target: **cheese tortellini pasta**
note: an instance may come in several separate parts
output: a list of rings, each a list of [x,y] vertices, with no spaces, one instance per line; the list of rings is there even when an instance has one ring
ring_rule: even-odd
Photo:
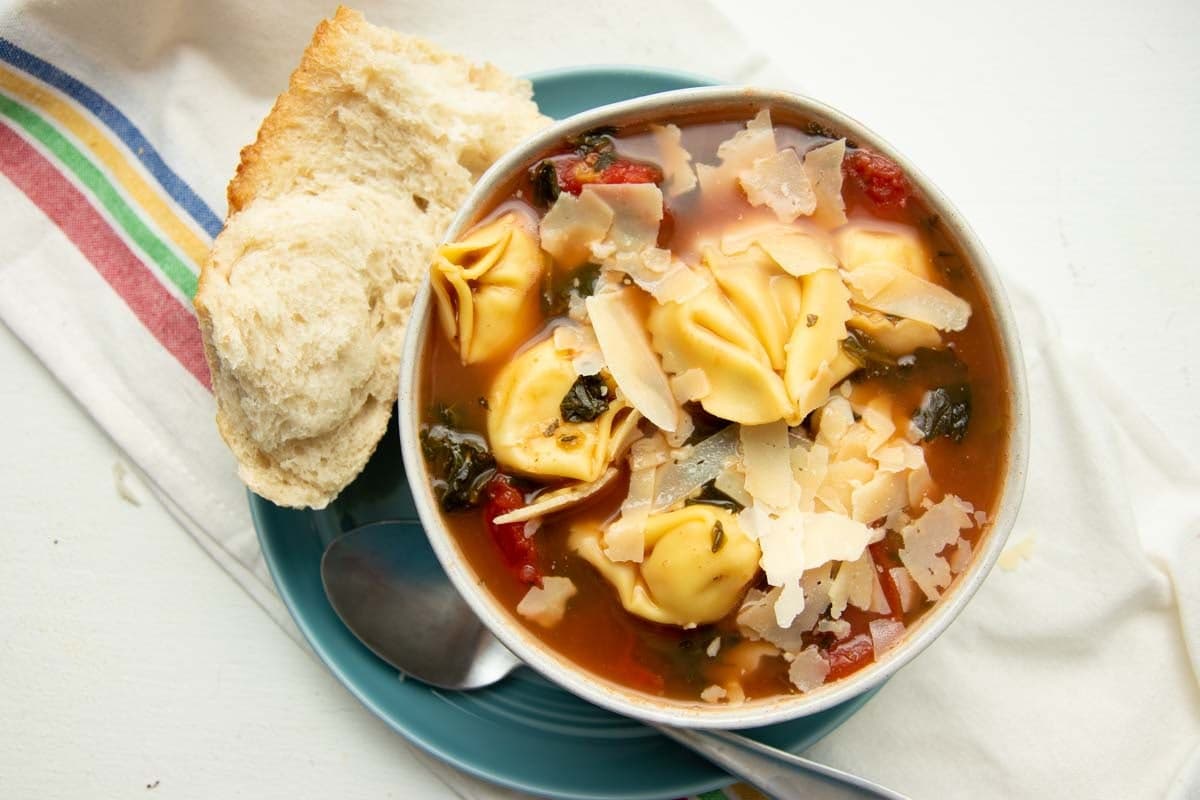
[[[568,478],[589,482],[601,477],[636,425],[637,417],[618,393],[610,387],[611,397],[606,410],[590,422],[568,422],[561,418],[560,404],[578,377],[569,355],[557,349],[551,337],[529,348],[503,367],[497,375],[487,396],[487,424],[488,438],[496,461],[506,469],[531,477]]]
[[[479,229],[461,241],[439,247],[431,272],[432,284],[439,320],[447,338],[455,344],[464,365],[485,362],[508,354],[531,334],[541,321],[539,287],[545,265],[544,257],[535,236],[521,224],[516,215],[510,213]]]
[[[567,546],[595,567],[615,588],[625,609],[631,613],[656,623],[681,626],[714,622],[724,617],[736,608],[757,572],[761,553],[758,546],[741,528],[735,516],[725,509],[713,505],[695,504],[677,510],[650,515],[645,528],[645,554],[641,563],[613,562],[603,552],[603,531],[596,524],[580,524],[573,528]]]

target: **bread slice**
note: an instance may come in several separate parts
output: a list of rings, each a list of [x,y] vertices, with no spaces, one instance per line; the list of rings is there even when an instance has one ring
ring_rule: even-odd
[[[228,188],[229,216],[202,271],[195,301],[216,398],[218,429],[238,460],[240,478],[255,492],[283,506],[323,508],[361,471],[384,432],[396,397],[400,351],[410,304],[443,230],[481,172],[521,139],[548,123],[531,100],[531,86],[489,65],[475,65],[419,39],[369,25],[358,12],[340,7],[332,18],[321,23],[290,82],[261,126],[256,142],[242,150],[240,166]]]

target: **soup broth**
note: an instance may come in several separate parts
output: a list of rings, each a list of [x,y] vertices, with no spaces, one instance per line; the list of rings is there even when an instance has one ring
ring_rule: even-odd
[[[646,693],[679,700],[731,703],[811,690],[869,665],[921,618],[966,566],[989,528],[1005,466],[1009,399],[995,323],[980,284],[938,220],[892,163],[805,120],[683,119],[672,129],[649,125],[595,131],[544,155],[460,241],[473,246],[442,251],[433,273],[440,309],[422,358],[423,439],[448,526],[480,581],[526,628],[567,658],[605,679]],[[567,380],[533,454],[497,439],[498,418],[519,418],[554,381],[514,373],[525,363]],[[695,457],[699,443],[727,436],[721,474],[648,514],[638,503],[670,489],[671,470]],[[791,322],[787,343],[765,332],[774,312],[738,301],[752,281],[750,252],[772,306],[813,297],[821,280],[838,299],[827,313],[781,311]],[[623,296],[621,312],[652,332],[630,339],[631,350],[648,343],[655,361],[626,364],[594,324],[602,294]],[[628,256],[612,231],[645,223],[632,208],[654,192],[598,191],[596,186],[655,186],[662,193],[661,218],[648,246]],[[685,319],[720,345],[692,351],[668,316],[705,297],[707,291],[738,334],[714,333],[703,308]],[[747,380],[722,381],[721,347],[749,338],[764,389]],[[495,517],[543,502],[555,491],[590,495],[516,523],[495,524]],[[610,227],[558,225],[565,207],[579,219],[600,195]],[[628,376],[644,366],[671,386],[670,403]],[[791,380],[798,352],[824,346],[826,355],[800,380]],[[700,523],[712,529],[711,551],[680,543]],[[786,403],[777,420],[765,420],[757,409],[772,391]],[[924,318],[931,303],[939,314],[970,308],[965,325]],[[752,161],[743,151],[767,130],[774,140]],[[813,253],[837,259],[808,273],[802,261]],[[781,463],[789,479],[782,491],[765,476]],[[829,194],[833,173],[818,166],[844,148],[832,167],[842,185]],[[806,247],[785,269],[782,243]],[[664,431],[650,419],[671,414],[677,430]],[[823,314],[849,318],[827,335]],[[773,442],[775,463],[753,456]],[[822,546],[835,556],[816,564],[809,560]],[[502,299],[496,321],[486,317],[492,298]],[[714,412],[738,405],[741,421]],[[835,335],[835,351],[814,338]],[[765,238],[780,234],[768,259]]]

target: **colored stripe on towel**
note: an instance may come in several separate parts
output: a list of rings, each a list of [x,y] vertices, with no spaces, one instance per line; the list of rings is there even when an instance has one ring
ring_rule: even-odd
[[[211,389],[209,372],[204,357],[199,328],[190,310],[169,293],[150,271],[146,264],[133,253],[86,197],[45,157],[7,125],[0,125],[0,171],[55,223],[117,293],[152,335],[205,387]]]
[[[115,134],[138,159],[163,188],[211,237],[215,237],[222,228],[221,220],[184,180],[168,167],[157,151],[127,116],[92,88],[46,61],[21,48],[6,38],[0,37],[0,59],[52,86],[76,100]]]

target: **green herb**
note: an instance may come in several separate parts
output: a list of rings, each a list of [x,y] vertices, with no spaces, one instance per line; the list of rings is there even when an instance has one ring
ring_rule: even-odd
[[[481,490],[494,473],[495,463],[484,438],[477,434],[459,430],[444,424],[424,425],[420,435],[423,452],[433,477],[433,489],[443,509],[449,511],[473,507],[478,504]]]
[[[718,519],[715,523],[712,530],[712,541],[711,552],[716,553],[723,547],[725,535],[722,523]]]
[[[883,349],[873,338],[863,331],[848,326],[847,331],[847,337],[841,341],[841,347],[846,356],[860,368],[864,370],[868,377],[880,377],[896,369],[898,365],[897,360]]]
[[[812,328],[817,324],[819,320],[819,316],[815,314],[806,314],[806,327]]]
[[[717,489],[713,480],[704,485],[696,496],[685,499],[685,506],[703,504],[727,509],[732,513],[738,513],[745,507],[736,500]]]
[[[831,129],[817,122],[809,122],[804,129],[806,134],[810,136],[830,139],[834,139],[838,138]]]
[[[610,392],[609,387],[599,375],[581,375],[574,382],[560,403],[560,413],[563,420],[570,422],[591,422],[608,410]]]
[[[544,315],[551,318],[564,315],[569,311],[571,296],[586,297],[593,295],[601,270],[600,264],[586,263],[573,271],[565,273],[556,269],[547,269],[542,298],[542,304]]]
[[[971,396],[969,383],[961,383],[948,386],[941,386],[925,392],[921,405],[913,415],[912,419],[915,426],[923,435],[924,441],[928,442],[941,436],[947,437],[956,442],[961,442],[967,432],[971,413]]]
[[[549,207],[557,199],[561,192],[556,169],[552,161],[547,159],[540,162],[531,169],[530,176],[534,205],[540,207]]]

